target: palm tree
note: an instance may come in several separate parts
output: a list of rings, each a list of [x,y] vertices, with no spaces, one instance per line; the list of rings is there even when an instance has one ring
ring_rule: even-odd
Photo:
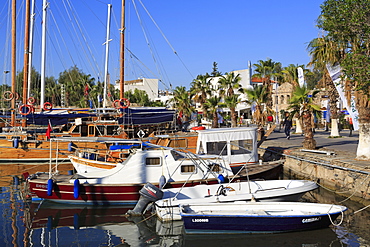
[[[174,92],[173,97],[170,101],[174,103],[174,106],[178,111],[181,117],[182,114],[183,122],[188,122],[191,115],[195,110],[194,106],[192,105],[191,98],[192,95],[188,92],[184,86],[179,86],[175,88]]]
[[[198,75],[196,79],[192,81],[190,91],[193,96],[193,100],[198,103],[200,103],[202,109],[205,114],[206,111],[204,104],[208,96],[210,96],[212,92],[212,89],[211,84],[209,78],[211,77],[207,74],[205,75]]]
[[[313,115],[316,115],[318,118],[321,111],[320,106],[313,103],[313,99],[319,91],[315,90],[312,92],[309,91],[306,86],[301,87],[297,85],[294,90],[290,101],[290,105],[287,109],[292,109],[291,115],[297,115],[299,121],[302,120],[303,125],[304,135],[303,148],[308,149],[316,149],[316,141],[314,140],[313,127]]]
[[[240,104],[239,95],[237,94],[235,94],[231,96],[225,96],[224,100],[225,106],[229,108],[230,109],[231,121],[231,127],[237,127],[237,120],[238,116],[236,112],[236,107],[239,102]]]
[[[269,108],[272,108],[272,96],[271,98],[272,92],[272,86],[271,81],[272,77],[277,79],[281,77],[282,66],[280,62],[273,62],[272,59],[269,59],[265,61],[259,60],[257,64],[253,64],[255,68],[255,74],[252,76],[262,79],[262,84],[265,86],[268,93],[268,101],[266,102]]]
[[[313,67],[318,70],[322,70],[322,77],[318,84],[325,88],[327,91],[330,109],[331,121],[331,136],[340,136],[338,128],[338,113],[337,104],[339,95],[331,78],[326,67],[326,63],[334,64],[340,61],[344,54],[344,49],[337,43],[333,42],[329,37],[325,37],[313,39],[310,43],[307,48],[311,56],[311,60],[308,65]]]
[[[304,65],[297,65],[291,64],[287,67],[283,68],[283,69],[281,72],[283,76],[284,81],[291,83],[294,86],[298,85],[298,69],[300,66],[303,70],[305,76],[309,75],[311,73],[307,68],[306,70]]]
[[[213,96],[206,100],[205,104],[209,113],[212,115],[212,128],[218,128],[218,110],[222,103],[221,102],[221,97],[217,96]]]
[[[246,94],[247,98],[247,103],[251,105],[254,109],[253,116],[254,121],[260,128],[264,126],[266,121],[267,115],[267,106],[266,104],[269,98],[269,93],[267,90],[267,86],[265,86],[259,85],[261,86],[257,86],[252,89],[245,89],[244,92]]]
[[[234,89],[241,89],[241,86],[239,82],[241,81],[241,78],[239,74],[237,75],[234,74],[234,72],[230,72],[232,73],[227,73],[219,79],[218,83],[219,85],[220,95],[225,96],[230,96],[234,95]]]

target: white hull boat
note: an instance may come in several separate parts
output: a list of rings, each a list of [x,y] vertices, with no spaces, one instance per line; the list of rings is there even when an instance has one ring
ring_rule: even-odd
[[[191,204],[193,205],[205,203],[223,203],[239,201],[268,201],[272,202],[289,201],[298,201],[304,194],[317,188],[318,186],[315,182],[304,180],[269,180],[265,181],[260,181],[238,182],[225,184],[199,185],[193,187],[164,189],[163,192],[163,198],[155,202],[155,210],[158,217],[161,221],[181,220],[179,205],[182,204]]]

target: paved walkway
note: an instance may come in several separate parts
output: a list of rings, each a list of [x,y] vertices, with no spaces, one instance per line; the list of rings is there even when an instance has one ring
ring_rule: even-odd
[[[317,150],[324,151],[333,151],[335,155],[332,155],[333,159],[338,159],[342,161],[347,162],[360,167],[365,168],[370,168],[370,161],[356,161],[356,154],[358,143],[358,137],[359,139],[358,131],[353,131],[352,136],[349,136],[349,130],[342,130],[340,133],[341,137],[335,138],[330,138],[330,131],[326,131],[321,129],[322,130],[316,130],[314,137],[316,141]],[[281,148],[285,150],[294,150],[298,151],[303,149],[302,143],[304,136],[300,134],[296,134],[292,133],[290,140],[286,139],[283,129],[279,130],[278,126],[272,134],[262,143],[261,148]],[[322,156],[328,156],[325,154],[319,154],[311,153],[314,155],[319,157]]]

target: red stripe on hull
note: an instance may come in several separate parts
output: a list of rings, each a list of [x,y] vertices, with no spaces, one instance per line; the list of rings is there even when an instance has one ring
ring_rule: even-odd
[[[145,184],[136,184],[126,185],[122,184],[112,185],[101,184],[97,185],[85,184],[80,184],[79,190],[80,192],[77,200],[74,196],[74,184],[54,183],[51,197],[47,195],[47,180],[36,180],[29,180],[30,191],[39,198],[56,201],[72,203],[113,204],[131,204],[137,202],[140,196],[139,191]],[[186,184],[186,187],[207,183],[208,184],[213,184],[218,183],[216,179],[207,182],[203,181],[192,181]],[[174,188],[183,186],[184,182],[173,183],[167,184],[166,188]]]

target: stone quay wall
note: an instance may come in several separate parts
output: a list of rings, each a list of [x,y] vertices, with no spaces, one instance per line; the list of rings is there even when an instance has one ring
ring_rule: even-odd
[[[285,159],[284,166],[284,172],[287,176],[301,178],[315,181],[322,186],[335,192],[345,197],[350,197],[350,199],[356,201],[365,205],[369,205],[370,195],[370,162],[358,164],[354,161],[346,160],[345,157],[340,157],[329,155],[322,153],[313,153],[294,150],[265,149],[259,151],[260,158],[265,161],[270,160]]]

